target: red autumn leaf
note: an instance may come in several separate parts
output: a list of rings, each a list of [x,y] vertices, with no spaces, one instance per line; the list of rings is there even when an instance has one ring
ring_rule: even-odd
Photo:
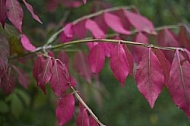
[[[105,36],[105,34],[104,33],[96,23],[96,22],[90,19],[87,19],[85,24],[85,28],[89,30],[93,36],[93,37],[98,38],[104,38]]]
[[[51,59],[53,58],[49,57],[46,59],[41,61],[41,71],[38,75],[38,81],[37,79],[38,85],[39,87],[40,85],[40,87],[44,92],[45,93],[46,93],[45,86],[50,80],[52,75],[51,71],[52,65],[53,64]]]
[[[137,82],[137,86],[140,92],[142,93],[149,103],[152,109],[154,106],[154,104],[157,98],[161,92],[164,82],[164,80],[163,71],[159,61],[155,54],[152,51],[150,47],[144,55],[143,55],[142,59],[139,64],[138,64],[135,78]]]
[[[117,16],[113,14],[107,12],[105,13],[104,14],[104,19],[107,25],[115,31],[122,34],[129,35],[130,33],[130,31],[126,30],[123,25],[121,19]]]
[[[22,32],[22,27],[23,15],[23,11],[21,6],[19,2],[17,1],[19,0],[6,0],[6,3],[7,13],[6,13],[8,18],[15,27],[21,32]]]
[[[103,42],[98,44],[101,44],[102,47],[103,45],[105,56],[110,57],[113,49],[114,49],[115,45],[115,44],[107,42]]]
[[[13,75],[11,67],[9,67],[9,69],[4,73],[3,74],[0,79],[0,87],[3,91],[5,94],[9,94],[14,90],[16,83],[15,84],[16,80],[15,82],[15,76]]]
[[[80,7],[82,5],[82,1],[70,0],[62,0],[60,1],[59,1],[62,5],[68,8],[73,8]]]
[[[43,55],[38,55],[38,56],[34,64],[33,71],[33,75],[37,82],[39,81],[37,80],[41,79],[39,77],[40,72],[41,73],[43,69],[42,68],[42,62],[44,62],[44,60],[42,56]]]
[[[104,15],[102,14],[100,15],[99,15],[95,17],[93,18],[95,19],[93,19],[102,31],[106,34],[108,30],[108,27],[104,19]]]
[[[69,63],[69,59],[68,54],[64,51],[59,51],[57,57],[58,59],[62,61],[62,63],[64,63],[67,67],[68,69]]]
[[[29,78],[27,74],[21,69],[13,65],[14,66],[12,66],[15,71],[17,72],[18,76],[18,80],[21,85],[26,89],[28,88],[29,82]]]
[[[139,63],[141,59],[143,54],[144,54],[145,51],[146,53],[147,48],[141,46],[141,47],[136,46],[132,46],[131,48],[131,52],[133,56],[135,62],[138,63]],[[135,37],[133,41],[145,44],[146,44],[150,43],[148,42],[148,38],[142,33],[140,33],[142,32],[138,33]]]
[[[33,18],[34,19],[40,23],[42,23],[38,16],[34,13],[33,7],[28,3],[27,4],[26,0],[22,0],[24,3],[26,7],[31,14]]]
[[[60,126],[64,125],[73,117],[74,111],[74,106],[75,102],[74,98],[72,94],[67,94],[69,95],[66,95],[62,98],[60,99],[58,105],[56,109],[56,117],[58,120],[58,126]]]
[[[80,21],[73,26],[74,34],[80,39],[84,38],[86,34],[86,30],[85,26],[86,20],[81,20],[83,21]],[[80,31],[80,32],[79,33],[79,31]]]
[[[76,120],[77,124],[77,126],[89,126],[89,118],[88,113],[86,108],[85,108],[80,104],[79,103],[80,111],[78,115]]]
[[[3,27],[4,27],[6,16],[7,18],[6,11],[6,0],[0,0],[0,21]]]
[[[154,49],[154,52],[158,59],[161,65],[163,71],[164,77],[164,81],[166,86],[167,86],[169,82],[168,83],[169,79],[169,75],[171,67],[171,64],[170,63],[166,58],[162,51],[157,49]]]
[[[125,80],[129,73],[129,65],[127,60],[126,53],[124,49],[122,44],[120,43],[118,43],[112,51],[110,58],[110,66],[113,73],[116,78],[122,85],[123,87],[124,85]]]
[[[33,45],[32,45],[30,41],[26,35],[22,34],[21,37],[21,43],[25,50],[26,49],[28,51],[35,51],[36,47]]]
[[[59,1],[60,0],[47,0],[46,5],[46,9],[51,12],[52,12],[57,8]]]
[[[8,42],[6,38],[0,34],[0,79],[2,75],[2,74],[6,72],[7,71],[8,63],[8,57],[10,54],[10,52],[8,51],[10,51]]]
[[[179,47],[178,41],[177,41],[176,37],[172,31],[168,29],[164,29],[160,31],[157,36],[158,44],[160,46],[167,47],[171,47],[169,46],[174,47]],[[174,52],[170,51],[163,51],[167,59],[171,62],[172,62],[174,54]]]
[[[54,60],[53,61],[53,65],[51,69],[51,73],[52,75],[50,81],[50,85],[57,97],[62,97],[62,96],[69,87],[69,84],[71,84],[71,78],[69,73],[65,64],[64,64],[58,59]]]
[[[74,61],[72,62],[74,62],[73,66],[74,68],[80,76],[84,77],[85,80],[89,83],[91,83],[92,73],[90,69],[90,67],[88,63],[88,58],[87,54],[83,53],[85,52],[80,51],[76,53],[74,57]]]
[[[99,125],[95,119],[91,116],[89,116],[89,126],[99,126]]]
[[[119,17],[121,21],[123,28],[129,31],[130,31],[131,24],[130,23],[127,17],[125,16],[124,11],[123,9],[121,9],[114,11],[113,14]]]
[[[190,78],[190,74],[189,67],[190,69],[190,64],[183,56],[179,50],[176,50],[173,61],[171,66],[170,77],[170,81],[168,87],[168,89],[170,93],[175,104],[186,113],[189,118],[190,118],[190,82],[189,84]]]
[[[99,73],[102,69],[104,65],[105,60],[105,56],[103,47],[99,44],[95,45],[97,46],[92,47],[92,49],[90,49],[90,51],[88,59],[90,67],[93,73]]]
[[[73,29],[73,25],[74,24],[70,23],[64,26],[64,30],[61,34],[60,36],[61,38],[62,43],[63,42],[67,42],[71,40],[72,40],[74,34]]]
[[[132,77],[133,75],[133,71],[134,65],[133,58],[131,54],[126,45],[123,45],[123,47],[125,51],[126,57],[128,62],[129,68],[129,73]]]
[[[178,41],[181,46],[187,48],[189,51],[190,49],[190,28],[186,25],[182,25],[181,27],[180,25],[180,30],[178,34],[178,38],[179,40]]]
[[[146,18],[142,16],[139,14],[131,12],[127,10],[123,10],[125,15],[128,19],[129,21],[134,27],[138,32],[145,32],[151,34],[156,34],[155,28],[154,27],[151,21],[150,21]]]
[[[84,4],[86,4],[87,0],[83,0]]]

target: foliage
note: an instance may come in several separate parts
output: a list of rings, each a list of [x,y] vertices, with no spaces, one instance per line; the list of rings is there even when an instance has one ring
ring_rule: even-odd
[[[0,20],[1,24],[0,39],[1,44],[0,49],[0,87],[3,92],[9,96],[2,95],[0,102],[3,108],[0,113],[8,113],[9,109],[8,104],[10,104],[10,108],[12,113],[15,117],[19,117],[24,105],[29,106],[30,102],[28,94],[21,89],[22,85],[25,89],[30,88],[29,81],[33,77],[36,81],[38,86],[48,97],[49,104],[53,103],[56,107],[55,114],[59,126],[64,125],[75,117],[77,126],[90,125],[94,126],[103,125],[93,112],[87,105],[85,100],[89,100],[83,95],[81,83],[96,83],[99,89],[103,90],[99,77],[107,62],[109,62],[110,69],[116,79],[120,82],[123,88],[127,78],[134,78],[137,84],[137,88],[148,102],[151,108],[153,108],[157,99],[164,87],[168,90],[175,105],[184,111],[188,118],[190,117],[190,108],[189,73],[188,69],[190,64],[190,41],[189,36],[190,28],[185,24],[174,25],[155,28],[152,22],[148,19],[140,14],[136,8],[132,6],[126,7],[113,7],[109,4],[100,0],[91,2],[93,8],[91,13],[73,21],[64,22],[69,14],[67,12],[63,18],[64,26],[58,31],[59,23],[57,27],[52,27],[57,31],[52,31],[50,36],[42,46],[35,46],[31,43],[29,38],[22,30],[23,19],[24,15],[22,7],[23,4],[37,22],[42,23],[40,19],[35,13],[33,7],[25,0],[20,1],[14,0],[0,0],[1,5]],[[69,10],[83,5],[86,1],[49,0],[46,4],[48,11],[53,12],[60,4]],[[32,107],[38,106],[38,98],[31,98],[35,104]],[[97,101],[102,99],[93,88],[95,96],[97,96]],[[7,18],[13,25],[5,23]],[[25,73],[25,69],[31,71],[30,73]],[[35,97],[42,98],[38,93]],[[150,120],[156,120],[154,116]],[[26,64],[26,69],[22,66]],[[100,7],[97,10],[97,4]],[[13,106],[17,106],[16,110]],[[19,87],[17,81],[20,85]]]

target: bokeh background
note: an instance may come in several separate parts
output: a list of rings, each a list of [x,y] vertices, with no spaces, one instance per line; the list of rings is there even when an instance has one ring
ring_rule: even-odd
[[[119,83],[114,77],[109,67],[109,61],[107,60],[103,70],[100,74],[98,82],[95,78],[92,84],[89,84],[83,79],[71,70],[72,73],[78,81],[78,87],[80,91],[87,103],[101,121],[108,126],[172,126],[189,126],[190,124],[189,120],[182,110],[178,109],[174,104],[167,89],[164,87],[161,94],[157,100],[153,109],[151,109],[148,103],[138,90],[135,82],[133,78],[129,76],[126,81],[125,86],[121,87]],[[70,8],[59,5],[57,7],[54,11],[49,12],[46,4],[46,0],[35,1],[33,0],[26,0],[33,5],[35,11],[39,16],[43,23],[42,25],[33,20],[31,16],[24,6],[24,23],[23,25],[24,31],[30,38],[32,42],[37,46],[43,45],[50,35],[62,26],[64,23],[69,22],[102,8],[99,3],[105,2],[101,5],[105,7],[126,6],[135,6],[141,14],[145,16],[152,21],[155,26],[158,27],[166,25],[176,25],[179,23],[183,23],[190,24],[190,0],[103,0],[88,0],[87,4],[76,8]],[[47,92],[46,96],[36,85],[35,81],[32,77],[32,64],[30,61],[27,65],[21,66],[26,70],[30,77],[30,87],[26,90],[19,86],[14,91],[11,95],[7,96],[0,91],[0,126],[56,126],[55,109],[57,101],[51,89],[47,86]],[[66,126],[75,126],[75,120],[78,110],[76,110],[74,117]],[[73,51],[68,55],[72,57]]]

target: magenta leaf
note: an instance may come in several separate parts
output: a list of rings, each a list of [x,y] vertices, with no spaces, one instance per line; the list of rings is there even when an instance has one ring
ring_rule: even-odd
[[[189,67],[190,69],[190,64],[183,56],[179,50],[176,50],[173,61],[171,66],[170,77],[170,81],[168,87],[168,89],[170,93],[175,104],[186,113],[189,118],[190,118],[190,82],[189,84],[190,78],[190,74]]]
[[[48,0],[46,3],[46,9],[51,12],[52,12],[57,8],[59,1],[60,0]]]
[[[0,21],[3,27],[4,27],[6,16],[7,18],[6,11],[6,0],[0,0]]]
[[[157,36],[158,44],[159,46],[163,46],[165,47],[169,46],[170,48],[170,46],[173,47],[179,47],[178,41],[177,41],[176,37],[172,31],[168,29],[164,29],[160,31]],[[172,62],[174,54],[174,52],[170,51],[163,51],[167,59],[171,62]]]
[[[125,49],[126,57],[128,62],[129,68],[129,73],[132,77],[133,76],[133,72],[134,64],[133,58],[131,54],[126,45],[123,45],[124,51]]]
[[[0,79],[2,75],[2,74],[6,72],[7,71],[8,63],[8,57],[10,54],[9,44],[6,38],[0,34]]]
[[[62,63],[64,63],[67,67],[68,69],[69,63],[69,59],[68,54],[64,51],[59,51],[57,57],[58,59],[62,61]]]
[[[190,28],[186,25],[182,25],[181,27],[180,25],[180,30],[178,34],[178,37],[179,41],[178,41],[181,46],[187,48],[189,51],[190,49]]]
[[[146,32],[150,34],[156,34],[155,28],[154,27],[151,21],[150,21],[146,18],[142,16],[139,14],[131,12],[127,10],[124,10],[124,13],[126,17],[127,17],[129,21],[134,27],[137,31],[142,32]]]
[[[80,104],[79,103],[80,111],[78,115],[76,120],[77,124],[77,126],[89,126],[89,118],[88,113],[86,108],[85,108]]]
[[[12,93],[13,89],[14,90],[16,84],[14,73],[13,75],[12,70],[10,66],[9,68],[6,72],[5,74],[4,72],[0,79],[1,80],[0,83],[0,87],[3,91],[5,94],[9,94]]]
[[[124,49],[122,44],[120,43],[118,43],[112,51],[110,59],[110,66],[113,73],[116,78],[122,85],[123,86],[124,86],[125,80],[129,73],[129,65],[127,60],[126,53]]]
[[[43,69],[42,68],[42,64],[44,61],[43,57],[41,56],[43,55],[38,55],[36,60],[34,64],[33,71],[33,75],[37,82],[39,82],[37,81],[41,78],[38,77],[40,73],[41,73]]]
[[[28,3],[27,4],[26,0],[22,0],[24,3],[26,7],[31,14],[33,18],[34,19],[40,23],[42,23],[38,16],[34,13],[33,7]]]
[[[72,40],[74,32],[73,31],[73,24],[72,23],[68,23],[68,24],[64,26],[64,30],[61,34],[60,36],[61,38],[62,43],[63,42],[67,42],[71,40]]]
[[[164,54],[161,50],[155,49],[154,48],[154,52],[158,59],[161,65],[163,72],[164,76],[164,80],[166,87],[168,85],[169,81],[169,75],[171,67],[171,63],[167,60]]]
[[[131,52],[133,56],[135,62],[138,63],[139,63],[140,59],[141,61],[142,55],[145,54],[143,53],[147,51],[147,48],[143,47],[133,46],[131,48]],[[138,33],[135,37],[133,41],[145,44],[146,44],[150,43],[148,42],[148,38],[142,33],[140,33],[142,32]]]
[[[95,119],[91,116],[89,116],[89,126],[99,126],[99,125]]]
[[[139,64],[138,64],[135,78],[137,82],[137,86],[140,92],[142,93],[149,103],[152,109],[154,106],[154,104],[157,98],[161,92],[164,82],[164,80],[163,71],[158,59],[154,53],[152,51],[150,47],[144,55],[143,55],[142,59]]]
[[[18,76],[18,80],[21,85],[26,89],[28,88],[29,82],[29,78],[27,74],[21,69],[13,65],[14,66],[12,66],[15,71],[17,72]]]
[[[100,44],[95,45],[97,46],[92,47],[92,50],[91,48],[90,53],[88,59],[90,67],[93,73],[99,73],[102,69],[104,65],[105,59],[105,57],[104,50]]]
[[[74,57],[74,61],[72,62],[74,62],[73,66],[74,68],[80,76],[81,76],[89,83],[91,83],[92,73],[90,69],[90,67],[88,63],[88,58],[87,54],[83,53],[85,52],[80,51],[76,53]]]
[[[113,14],[107,12],[105,13],[104,14],[104,19],[107,25],[115,31],[122,34],[129,35],[130,33],[131,32],[125,29],[124,28],[124,27],[120,18],[117,16]]]
[[[100,45],[103,46],[105,55],[106,57],[110,57],[113,49],[115,48],[115,44],[111,43],[107,42],[109,43],[103,42],[98,44],[102,44]]]
[[[93,18],[95,19],[93,19],[102,31],[106,34],[108,30],[108,27],[104,19],[104,15],[102,14],[100,15],[99,15],[95,17]]]
[[[84,4],[86,4],[87,0],[83,0]]]
[[[98,38],[104,38],[105,36],[105,34],[100,28],[95,21],[91,20],[92,19],[87,19],[85,25],[86,29],[88,29],[91,33],[93,36],[93,37]]]
[[[6,13],[8,18],[15,27],[21,32],[22,32],[22,25],[23,15],[23,11],[21,6],[19,2],[17,1],[19,0],[6,0],[6,5],[7,11]]]
[[[86,34],[86,30],[85,26],[86,20],[83,20],[77,23],[73,26],[74,34],[80,39],[84,38]],[[80,32],[79,33],[79,31],[80,31]]]
[[[66,65],[61,62],[60,60],[56,59],[57,60],[53,60],[53,67],[51,69],[52,76],[50,81],[50,85],[57,97],[62,97],[62,96],[65,92],[70,86],[69,84],[71,84],[71,78],[67,69]]]
[[[44,92],[45,93],[46,93],[45,86],[50,80],[52,75],[51,70],[53,63],[52,64],[52,59],[53,58],[49,57],[46,59],[41,61],[41,72],[39,73],[37,83],[38,81],[38,86],[40,86],[40,87]]]
[[[56,117],[58,120],[58,126],[62,126],[66,124],[73,116],[74,112],[74,108],[75,102],[74,98],[72,94],[67,94],[69,95],[66,95],[62,98],[60,99],[58,105],[56,109]]]
[[[25,50],[26,49],[28,51],[35,51],[36,47],[33,45],[32,45],[30,41],[26,35],[22,34],[21,37],[21,43]]]

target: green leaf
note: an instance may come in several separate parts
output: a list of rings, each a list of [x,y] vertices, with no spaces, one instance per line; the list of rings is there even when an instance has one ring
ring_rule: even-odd
[[[0,100],[0,113],[7,113],[9,110],[8,105],[2,100]]]

